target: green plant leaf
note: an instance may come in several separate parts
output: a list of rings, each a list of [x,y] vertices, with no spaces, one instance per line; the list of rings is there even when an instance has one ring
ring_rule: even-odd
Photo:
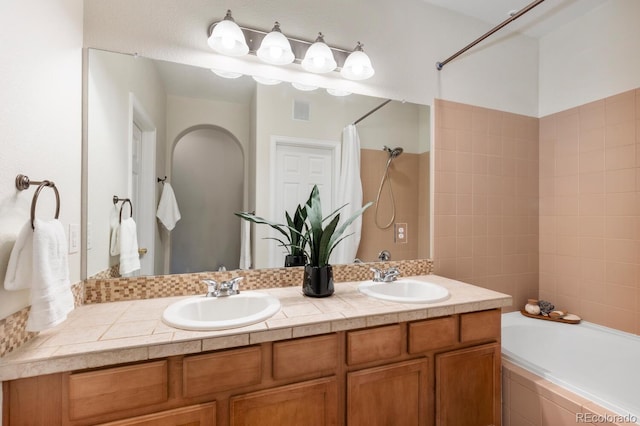
[[[330,248],[330,243],[333,238],[332,237],[340,219],[340,215],[338,213],[324,229],[321,240],[319,245],[320,249],[318,261],[319,264],[313,266],[321,266],[327,264],[329,259]]]
[[[343,222],[333,233],[330,240],[329,245],[329,251],[331,252],[340,241],[342,241],[341,236],[349,225],[356,219],[363,214],[363,212],[373,204],[372,202],[368,202],[368,203],[358,210],[350,217]]]

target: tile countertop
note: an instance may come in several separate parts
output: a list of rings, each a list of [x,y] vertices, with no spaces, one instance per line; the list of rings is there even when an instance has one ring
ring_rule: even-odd
[[[174,297],[83,305],[72,312],[64,323],[43,332],[19,348],[0,359],[0,381],[34,376],[201,352],[346,330],[509,306],[512,302],[511,296],[435,275],[427,275],[413,278],[431,281],[447,288],[451,295],[447,300],[429,304],[403,304],[375,299],[359,293],[357,289],[359,282],[336,283],[334,296],[326,298],[310,298],[303,296],[300,286],[258,290],[279,297],[282,309],[267,321],[240,328],[212,331],[185,331],[165,325],[161,319],[162,312],[170,304],[185,297]]]

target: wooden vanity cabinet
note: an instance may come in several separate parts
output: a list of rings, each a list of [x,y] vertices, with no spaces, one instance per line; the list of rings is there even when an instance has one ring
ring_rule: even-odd
[[[243,347],[88,370],[60,373],[4,382],[3,425],[54,425],[77,426],[91,425],[170,426],[330,425],[368,426],[385,425],[447,426],[490,425],[500,426],[500,309],[483,311],[266,343]]]

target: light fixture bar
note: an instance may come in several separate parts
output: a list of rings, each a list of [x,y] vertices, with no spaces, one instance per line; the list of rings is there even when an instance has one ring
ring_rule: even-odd
[[[249,47],[249,53],[256,56],[256,51],[260,46],[263,39],[268,33],[270,31],[263,31],[240,26]],[[292,38],[287,36],[295,57],[294,63],[300,64],[307,50],[314,42]],[[335,71],[339,72],[344,64],[347,58],[352,51],[340,48],[329,46],[337,63],[337,67]],[[209,27],[207,36],[210,36],[214,28],[220,21],[215,22]]]

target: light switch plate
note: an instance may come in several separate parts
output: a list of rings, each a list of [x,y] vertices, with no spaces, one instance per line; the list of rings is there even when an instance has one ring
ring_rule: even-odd
[[[79,251],[80,241],[80,228],[79,224],[69,224],[69,254],[77,253]]]

